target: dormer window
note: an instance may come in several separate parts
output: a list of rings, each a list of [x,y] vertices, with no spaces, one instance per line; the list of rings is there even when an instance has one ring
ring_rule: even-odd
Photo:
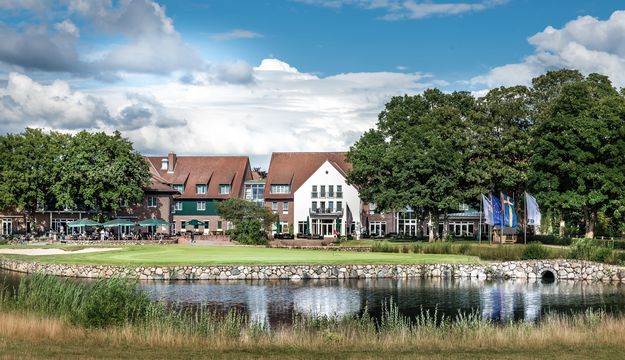
[[[219,194],[230,194],[230,188],[231,190],[230,184],[220,184],[219,187]]]
[[[161,170],[166,170],[168,169],[168,165],[169,165],[168,159],[162,159],[161,164]]]
[[[290,192],[290,185],[286,184],[280,184],[278,185],[271,185],[270,189],[270,193],[273,194],[289,194]],[[325,193],[325,190],[321,190],[324,191]]]
[[[180,193],[184,193],[184,184],[175,184],[174,183],[173,188],[176,190]]]
[[[196,187],[196,193],[199,194],[206,194],[207,189],[207,185],[205,184],[197,184]]]

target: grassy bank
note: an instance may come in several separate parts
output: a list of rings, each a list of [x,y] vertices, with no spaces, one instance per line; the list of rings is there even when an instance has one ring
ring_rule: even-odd
[[[482,319],[478,315],[460,316],[437,323],[427,313],[414,320],[406,319],[389,303],[378,322],[367,315],[338,318],[295,317],[291,326],[270,329],[233,313],[221,317],[208,313],[180,313],[154,303],[146,303],[144,294],[131,290],[123,280],[103,280],[92,286],[46,276],[36,276],[31,284],[22,283],[14,296],[4,292],[0,302],[0,352],[4,358],[97,358],[120,359],[259,358],[406,358],[451,359],[484,358],[533,359],[537,358],[604,359],[620,358],[625,350],[625,319],[595,312],[572,315],[551,315],[539,323],[511,323],[498,325]],[[116,304],[105,309],[108,318],[116,318],[115,322],[101,323],[101,313],[88,311],[94,304],[110,303]]]
[[[159,265],[163,266],[188,265],[328,265],[361,264],[365,265],[386,264],[460,263],[474,263],[480,260],[475,257],[464,255],[434,254],[382,253],[375,253],[311,250],[287,249],[247,246],[201,246],[179,245],[172,246],[152,245],[137,245],[133,246],[124,246],[120,251],[93,253],[36,256],[16,255],[0,255],[4,257],[47,263],[80,264],[89,265],[113,265],[136,266]]]

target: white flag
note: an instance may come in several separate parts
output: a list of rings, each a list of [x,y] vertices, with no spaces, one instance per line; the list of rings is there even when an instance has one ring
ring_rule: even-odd
[[[527,193],[525,193],[526,198],[527,212],[527,225],[539,226],[541,223],[541,215],[539,207],[535,198]]]
[[[490,199],[483,195],[482,196],[483,208],[483,212],[485,217],[485,221],[484,223],[488,225],[492,225],[494,224],[493,213],[493,208]]]

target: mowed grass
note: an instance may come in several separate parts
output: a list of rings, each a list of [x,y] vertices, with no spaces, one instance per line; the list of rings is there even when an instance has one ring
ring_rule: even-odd
[[[457,255],[392,253],[332,251],[272,248],[249,246],[203,246],[181,245],[138,245],[136,246],[125,246],[121,250],[104,252],[37,256],[15,255],[0,255],[2,257],[47,263],[98,265],[144,266],[153,265],[171,266],[182,265],[344,265],[353,264],[368,265],[387,264],[391,265],[400,264],[461,263],[475,263],[480,261],[477,257]]]

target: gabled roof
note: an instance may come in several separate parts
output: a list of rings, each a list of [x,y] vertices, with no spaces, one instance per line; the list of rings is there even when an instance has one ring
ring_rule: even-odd
[[[169,185],[178,184],[185,184],[184,192],[180,194],[180,198],[207,198],[224,199],[234,197],[238,197],[242,190],[241,188],[244,181],[251,178],[251,174],[248,157],[244,156],[177,156],[175,160],[175,166],[173,172],[161,169],[161,161],[168,156],[151,156],[146,158],[150,164],[150,170],[154,177]],[[219,184],[227,184],[231,185],[230,194],[219,194]],[[207,194],[196,194],[196,184],[207,184]]]
[[[273,152],[271,159],[265,189],[265,198],[292,198],[294,193],[301,187],[303,183],[319,169],[324,162],[329,161],[344,177],[351,167],[351,163],[347,161],[345,152]],[[283,185],[281,184],[291,185],[291,193],[287,194],[270,194],[271,185]]]

